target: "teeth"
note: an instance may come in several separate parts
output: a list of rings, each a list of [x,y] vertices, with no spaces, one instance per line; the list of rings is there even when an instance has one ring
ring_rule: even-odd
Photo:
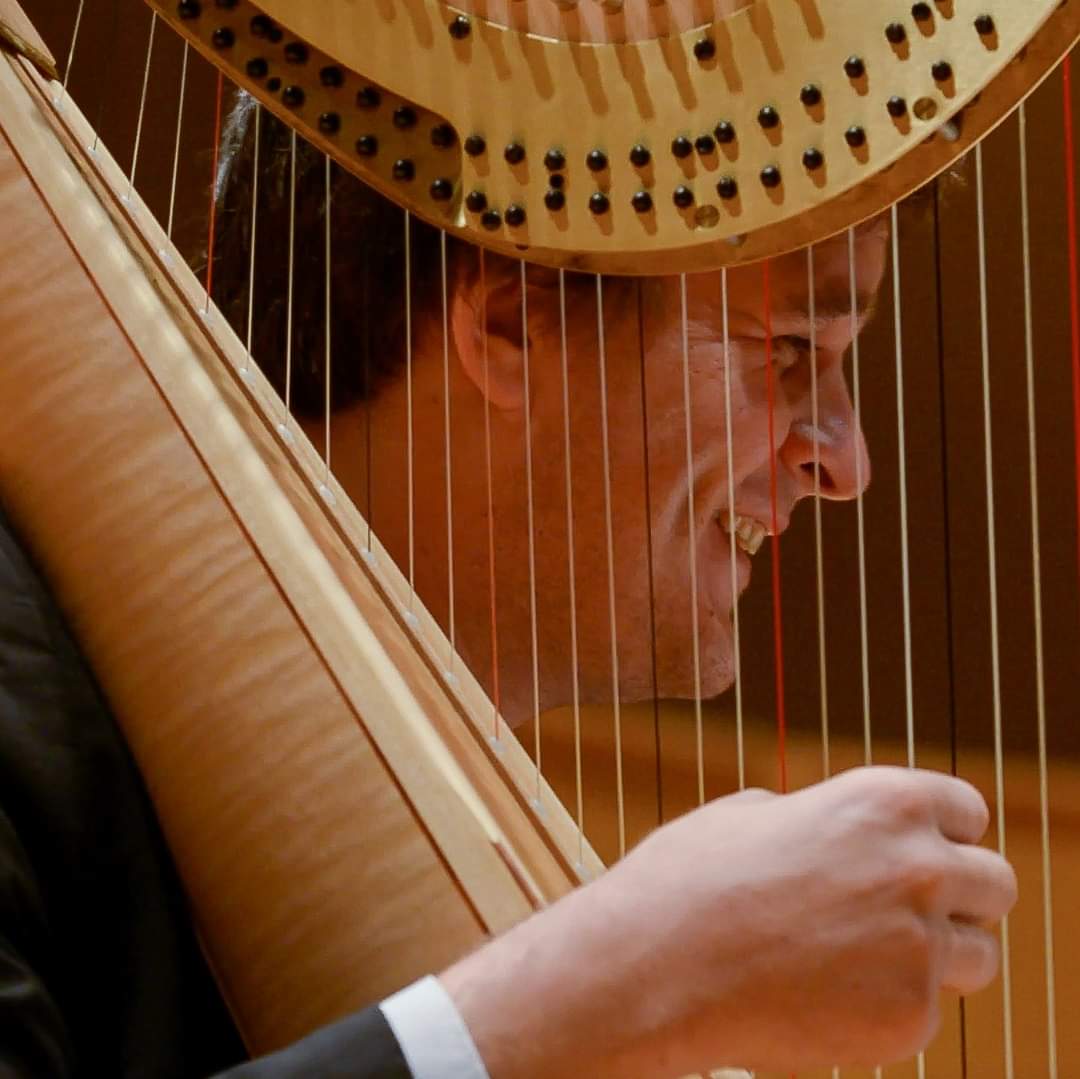
[[[736,545],[750,556],[755,555],[759,550],[767,534],[767,528],[754,518],[738,515],[735,519],[735,535]],[[720,519],[721,526],[730,536],[730,517],[723,514]]]

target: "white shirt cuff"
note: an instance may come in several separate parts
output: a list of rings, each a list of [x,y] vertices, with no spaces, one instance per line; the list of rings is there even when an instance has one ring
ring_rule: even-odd
[[[455,1005],[437,978],[428,976],[383,1001],[380,1008],[395,1037],[415,1079],[490,1079],[468,1030]]]

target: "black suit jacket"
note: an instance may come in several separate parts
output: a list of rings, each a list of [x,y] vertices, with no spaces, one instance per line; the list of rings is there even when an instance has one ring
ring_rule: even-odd
[[[100,693],[48,593],[0,510],[0,1079],[203,1079],[219,1071],[221,1079],[406,1079],[410,1074],[390,1029],[377,1008],[353,1015],[270,1057],[248,1062],[197,946],[174,870],[137,772]]]

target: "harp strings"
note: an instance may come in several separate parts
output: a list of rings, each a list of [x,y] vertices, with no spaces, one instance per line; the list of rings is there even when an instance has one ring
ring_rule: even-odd
[[[831,774],[829,732],[824,561],[822,519],[820,419],[818,388],[817,333],[816,316],[816,288],[814,250],[812,246],[807,249],[807,287],[809,326],[809,357],[811,400],[811,421],[813,436],[813,494],[818,652],[820,716],[822,743],[822,771],[825,778]]]
[[[500,686],[495,548],[494,492],[492,470],[491,392],[489,342],[487,308],[487,285],[485,251],[482,247],[479,252],[481,347],[483,379],[485,490],[486,495],[490,617],[492,704],[494,738],[497,744],[501,736],[500,723]],[[562,311],[564,371],[565,369],[565,310]],[[560,271],[560,288],[563,283]]]
[[[454,509],[452,467],[453,462],[451,425],[452,419],[449,335],[449,303],[447,281],[447,261],[446,232],[440,230],[439,239],[443,387],[444,407],[444,470],[446,518],[448,621],[449,646],[445,670],[449,679],[453,680],[457,653],[455,606]],[[530,464],[528,483],[530,498],[530,534],[531,530],[531,452],[526,444]],[[528,398],[528,360],[526,347],[525,365],[526,377],[526,402]],[[522,263],[523,285],[524,281],[524,263]],[[525,317],[523,292],[523,322]]]
[[[125,198],[129,201],[134,187],[135,175],[137,166],[142,135],[154,42],[158,19],[156,12],[152,12],[151,17],[142,85],[139,102],[138,117],[127,191]]]
[[[575,781],[580,815],[579,820],[583,820],[583,794],[577,610],[576,567],[574,544],[575,539],[573,499],[569,362],[567,336],[565,273],[561,268],[558,273],[559,293],[560,359],[562,397],[567,543],[567,564],[571,675],[571,702],[573,721],[575,756]],[[582,862],[580,846],[585,833],[582,827],[579,833],[579,862]],[[621,820],[622,810],[621,805],[617,811]]]
[[[990,353],[984,186],[982,146],[975,147],[976,197],[978,220],[978,264],[985,464],[987,536],[989,575],[991,670],[993,697],[994,759],[995,792],[997,807],[998,850],[1004,857],[1006,853],[1006,829],[1002,718],[998,590],[990,373]],[[1012,1036],[1013,1031],[1009,933],[1009,919],[1004,918],[1001,927],[1002,961],[1002,990],[1004,1014],[1004,1056],[1006,1079],[1013,1079],[1014,1071]]]
[[[180,158],[182,128],[190,49],[189,43],[184,42],[178,98],[175,138],[166,231],[167,240],[172,241],[175,215],[176,197]],[[261,106],[256,105],[255,121],[256,125],[256,139],[259,131]],[[258,154],[256,150],[255,161],[255,180],[253,185],[257,191]],[[254,208],[253,211],[252,266],[254,266]],[[248,340],[248,351],[250,355],[250,326]]]
[[[738,788],[741,792],[746,786],[745,742],[744,734],[738,575],[737,562],[736,522],[737,518],[734,473],[734,443],[732,397],[732,360],[729,317],[728,271],[723,268],[720,272],[721,304],[721,327],[724,363],[724,403],[726,447],[730,585],[732,600],[733,670],[734,686]]]
[[[771,534],[774,668],[776,699],[776,718],[778,741],[779,786],[781,793],[786,793],[788,788],[786,749],[786,722],[785,701],[779,520],[778,515],[778,447],[775,420],[776,393],[775,380],[770,264],[767,259],[763,264],[761,274],[764,320],[766,383],[768,422],[770,524]]]
[[[1019,113],[1020,196],[1021,208],[1025,357],[1025,377],[1027,401],[1028,451],[1031,533],[1033,605],[1040,812],[1040,831],[1044,944],[1044,967],[1046,984],[1048,1079],[1058,1079],[1051,851],[1049,821],[1049,799],[1041,574],[1041,561],[1035,394],[1030,212],[1027,149],[1027,108],[1022,103]]]
[[[865,536],[865,519],[863,496],[865,480],[861,455],[857,455],[855,468],[857,493],[856,499],[858,562],[860,642],[861,657],[864,748],[864,764],[871,765],[873,757],[870,701],[868,617]],[[852,228],[848,233],[849,282],[851,311],[852,361],[852,375],[856,429],[862,431],[862,416],[857,286],[855,246],[855,232]]]
[[[691,641],[694,687],[695,731],[695,749],[698,803],[705,804],[703,732],[698,601],[699,597],[697,569],[697,517],[695,508],[694,469],[689,348],[689,324],[687,304],[687,283],[685,274],[680,274],[681,341],[682,347],[683,398],[685,420],[688,554],[691,625]]]
[[[596,292],[598,359],[603,477],[603,490],[611,666],[612,678],[612,699],[616,770],[619,855],[624,856],[626,849],[625,790],[623,769],[621,695],[619,669],[611,484],[610,436],[608,410],[607,368],[603,297],[603,278],[597,274],[595,280]]]
[[[1053,958],[1050,821],[1035,411],[1034,397],[1031,226],[1029,221],[1026,124],[1028,122],[1024,108],[1020,113],[1021,213],[1023,227],[1024,310],[1025,310],[1025,374],[1027,379],[1030,498],[1031,496],[1032,576],[1034,590],[1034,632],[1039,743],[1041,857],[1043,867],[1043,908],[1047,1010],[1047,1050],[1053,1079],[1057,1073],[1057,1031],[1055,1026],[1055,979]],[[986,235],[981,148],[975,152],[978,185],[980,313],[982,315],[983,406],[986,456],[988,552],[990,563],[993,677],[994,678],[994,750],[999,842],[1003,851],[1005,842],[1004,757],[1002,747],[1002,711],[999,662],[992,442],[990,429],[990,357],[988,322]],[[913,707],[913,654],[912,654],[910,551],[908,549],[906,450],[903,388],[903,321],[898,216],[893,208],[892,264],[894,275],[899,476],[904,607],[905,710],[909,764],[915,764],[914,707]],[[605,470],[605,528],[608,555],[608,592],[617,777],[617,800],[620,854],[626,847],[602,282],[597,278],[599,373],[601,382],[602,428]],[[571,460],[571,415],[569,409],[568,345],[567,344],[565,281],[559,274],[566,501],[570,593],[571,594],[571,664],[573,668],[576,787],[578,796],[578,826],[583,829],[581,721],[578,696],[575,569],[574,569],[573,465]],[[820,416],[816,364],[811,364],[812,412],[816,440],[814,441],[814,531],[817,575],[818,665],[820,674],[823,771],[831,770],[825,615],[820,446],[816,437]],[[868,616],[865,522],[861,495],[863,485],[861,454],[855,458],[858,472],[859,622],[862,655],[862,695],[866,761],[873,759],[869,693],[869,617]],[[411,292],[412,293],[408,215],[406,215],[406,323],[407,383],[408,387],[409,582],[410,596],[415,592]],[[727,272],[719,273],[723,297],[723,337],[725,358],[725,414],[727,422],[730,546],[733,595],[735,594],[735,490],[733,464],[730,341],[728,328]],[[696,553],[691,542],[688,570],[692,598],[691,621],[693,630],[695,692],[696,773],[699,800],[705,796]],[[326,428],[325,475],[329,480],[331,465],[330,391],[331,391],[331,165],[326,159]],[[687,498],[692,533],[694,510],[693,469],[694,447],[685,277],[680,281],[683,328],[683,390],[686,419]],[[291,414],[292,282],[296,254],[295,237],[296,192],[296,134],[291,134],[291,162],[290,161],[289,321],[286,341],[289,354],[286,378],[287,415]],[[734,696],[738,740],[739,787],[745,785],[738,603],[734,607]],[[185,45],[178,102],[167,232],[172,236],[189,52]],[[1004,980],[1003,979],[1004,1036],[1006,1076],[1013,1075],[1012,992],[1008,958],[1008,926],[1003,929]],[[258,203],[258,169],[255,169],[247,311],[247,350],[244,362],[253,357],[253,308],[255,295],[256,208]],[[499,736],[498,648],[496,642],[493,512],[489,512],[489,554],[492,586],[492,655],[496,736]],[[531,566],[535,732],[537,749],[537,795],[541,788],[535,565]],[[143,90],[139,101],[139,117],[128,179],[129,193],[134,188],[154,40],[153,20],[143,76]],[[449,589],[453,589],[453,509],[449,433],[450,434],[449,387],[446,382],[447,483]],[[777,608],[777,676],[782,679],[782,635],[779,621],[779,537],[774,537],[774,601]],[[861,429],[859,344],[855,336],[852,352],[856,419]],[[814,251],[806,253],[811,298],[811,355],[816,355],[816,323],[813,316]],[[444,305],[444,365],[447,359],[446,335],[447,276],[445,234],[441,238],[443,306]],[[485,427],[489,507],[492,509],[491,432],[489,415]],[[65,94],[77,40],[83,5],[79,5],[65,76]],[[525,348],[528,347],[526,273],[523,265],[522,278],[522,308]],[[206,313],[211,307],[213,252],[208,252]],[[849,236],[851,254],[852,318],[855,319],[854,235]],[[531,501],[531,431],[526,434],[527,473]],[[1075,189],[1071,175],[1068,184],[1071,230],[1073,229]],[[1071,297],[1075,304],[1075,253],[1071,250]],[[259,107],[255,107],[256,164],[259,156]],[[783,723],[782,683],[778,682],[778,720]],[[487,379],[487,321],[484,312],[484,364]],[[775,487],[771,492],[774,533],[777,509]],[[534,524],[530,507],[529,537],[532,548]],[[529,395],[528,357],[526,356],[526,395]],[[215,126],[220,127],[220,97]],[[456,653],[452,634],[451,666]],[[1080,353],[1074,336],[1074,357]],[[221,139],[215,135],[215,155]],[[1073,316],[1074,335],[1078,320]],[[1067,126],[1072,116],[1066,112]]]

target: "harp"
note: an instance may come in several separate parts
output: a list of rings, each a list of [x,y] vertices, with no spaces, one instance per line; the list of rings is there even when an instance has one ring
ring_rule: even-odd
[[[269,1050],[450,960],[593,875],[658,821],[747,783],[795,786],[863,760],[926,764],[967,774],[995,801],[995,842],[1018,860],[1025,898],[1005,933],[1003,984],[957,1011],[928,1055],[889,1075],[1068,1075],[1080,1058],[1075,1032],[1057,1020],[1080,991],[1072,972],[1054,967],[1053,930],[1071,932],[1076,848],[1072,671],[1078,641],[1073,402],[1080,365],[1071,79],[1066,56],[1080,28],[1076,2],[887,4],[824,0],[759,0],[699,16],[653,4],[303,5],[281,1],[29,6],[1,3],[0,22],[10,49],[0,65],[0,309],[6,344],[0,371],[0,492],[49,576],[118,715],[156,804],[222,989],[253,1052]],[[763,299],[767,424],[782,405],[780,354],[799,335],[769,324],[781,265],[816,299],[824,244],[843,244],[848,325],[859,322],[858,228],[883,213],[891,226],[878,316],[851,346],[852,409],[869,436],[877,478],[847,477],[851,506],[827,507],[826,438],[808,438],[809,502],[781,538],[777,453],[768,452],[772,538],[757,556],[760,584],[735,606],[722,662],[702,584],[709,572],[737,595],[737,549],[762,543],[729,498],[721,574],[690,543],[705,435],[695,424],[700,357],[688,314],[707,292],[723,357],[732,357],[734,290],[752,286]],[[293,324],[297,294],[320,277],[319,324],[334,320],[338,180],[347,170],[400,203],[400,308],[367,313],[403,325],[401,363],[341,417],[332,405],[334,372],[392,359]],[[228,194],[230,86],[250,93],[248,138],[276,137],[288,259],[277,296],[259,290],[267,220],[256,142],[247,219]],[[243,227],[239,292],[223,292],[221,213]],[[294,415],[296,372],[315,358],[321,415]],[[303,155],[325,181],[315,230],[302,228]],[[450,306],[451,276],[472,245],[476,308]],[[277,301],[285,371],[270,372],[258,328]],[[671,363],[658,367],[640,342],[665,340],[664,295],[676,305]],[[741,447],[723,382],[720,430],[723,464]],[[471,384],[454,358],[471,339],[469,313],[483,325]],[[497,404],[463,433],[460,394]],[[558,331],[538,352],[529,318],[546,313]],[[812,432],[824,406],[809,364]],[[825,350],[813,317],[802,352]],[[595,325],[586,358],[572,332]],[[639,275],[667,275],[659,299]],[[746,444],[776,436],[743,426]]]

